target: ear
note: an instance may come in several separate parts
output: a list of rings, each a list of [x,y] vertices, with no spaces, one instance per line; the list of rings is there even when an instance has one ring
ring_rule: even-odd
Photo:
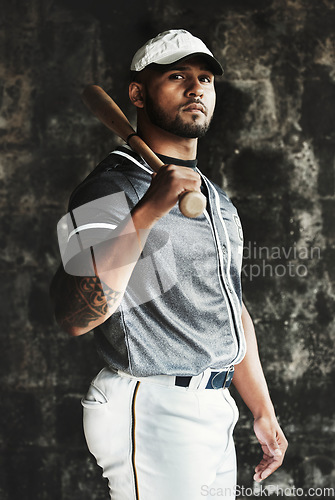
[[[144,107],[143,84],[136,82],[131,82],[129,86],[129,97],[131,101],[135,106],[139,108],[143,108]]]

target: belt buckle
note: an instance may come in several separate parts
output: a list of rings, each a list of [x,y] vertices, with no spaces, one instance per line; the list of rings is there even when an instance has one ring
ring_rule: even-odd
[[[213,378],[211,382],[213,389],[218,389],[222,388],[224,389],[229,387],[231,383],[232,378],[233,378],[234,371],[234,367],[232,364],[225,373],[225,376],[222,382],[222,385],[216,386],[214,383],[215,379],[221,374],[224,372],[220,372],[216,374]]]
[[[233,377],[234,371],[234,367],[233,365],[229,367],[227,371],[223,386],[223,390],[224,389],[230,386]]]

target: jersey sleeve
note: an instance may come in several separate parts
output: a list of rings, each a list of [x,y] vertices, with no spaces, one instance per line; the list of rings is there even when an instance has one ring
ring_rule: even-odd
[[[82,184],[75,189],[70,198],[68,212],[59,222],[57,228],[58,240],[62,261],[65,271],[69,274],[79,276],[93,276],[96,272],[94,261],[94,248],[101,243],[116,237],[123,225],[131,219],[130,212],[139,199],[132,185],[125,175],[115,167],[92,173]]]

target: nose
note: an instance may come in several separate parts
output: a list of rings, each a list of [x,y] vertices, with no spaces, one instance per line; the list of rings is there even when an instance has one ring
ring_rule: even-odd
[[[189,97],[202,97],[203,93],[203,89],[201,84],[197,78],[194,78],[188,82],[188,86],[185,93]]]

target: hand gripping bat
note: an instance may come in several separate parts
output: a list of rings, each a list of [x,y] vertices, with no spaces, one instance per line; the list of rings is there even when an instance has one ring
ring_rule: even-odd
[[[141,156],[156,173],[164,164],[148,146],[135,132],[125,115],[109,95],[100,87],[96,85],[88,85],[85,89],[82,95],[82,99],[91,112],[100,119],[100,121],[131,146],[132,149]],[[199,216],[204,211],[206,204],[206,198],[201,192],[195,191],[189,191],[180,195],[179,200],[179,208],[183,215],[192,218]]]

